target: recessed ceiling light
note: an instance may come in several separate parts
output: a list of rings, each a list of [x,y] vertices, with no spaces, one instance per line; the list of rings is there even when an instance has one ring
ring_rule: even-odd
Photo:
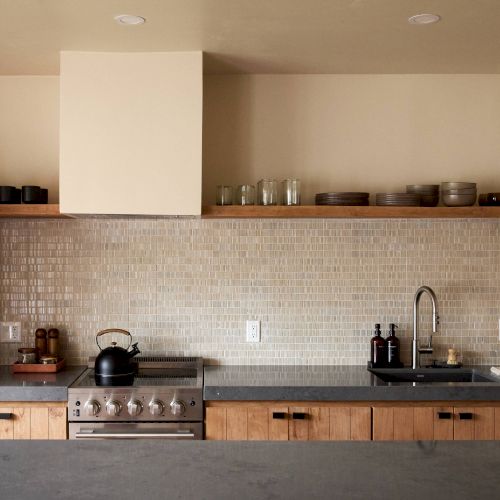
[[[144,24],[146,20],[145,18],[139,16],[133,15],[121,14],[123,15],[118,15],[114,17],[114,19],[118,24],[125,25],[137,25]]]
[[[419,14],[417,15],[411,16],[411,17],[407,19],[410,24],[421,25],[432,24],[438,22],[442,18],[438,15],[432,14]]]

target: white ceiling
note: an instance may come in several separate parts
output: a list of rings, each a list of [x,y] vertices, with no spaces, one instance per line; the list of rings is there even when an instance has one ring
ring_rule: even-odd
[[[500,0],[0,0],[0,74],[57,74],[59,70],[59,50],[117,51],[180,51],[201,50],[205,51],[205,73],[500,73]],[[410,26],[407,21],[408,16],[424,12],[440,14],[443,18],[439,24],[425,26]],[[140,15],[148,19],[144,25],[132,27],[116,25],[113,16],[123,13]]]

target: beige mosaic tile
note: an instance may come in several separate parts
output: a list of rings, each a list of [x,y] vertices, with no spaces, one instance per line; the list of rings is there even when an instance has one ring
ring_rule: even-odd
[[[493,220],[191,220],[144,220],[82,219],[59,221],[4,220],[0,222],[0,317],[23,322],[23,344],[32,345],[35,328],[57,326],[62,332],[62,350],[70,363],[84,363],[89,355],[96,355],[95,334],[101,329],[111,327],[129,328],[144,354],[162,353],[203,356],[215,364],[365,364],[369,354],[369,341],[374,323],[381,322],[385,332],[390,322],[398,323],[404,361],[409,362],[412,331],[412,304],[415,291],[422,283],[433,287],[439,299],[440,331],[434,337],[435,357],[443,359],[449,346],[459,349],[467,363],[500,364],[498,321],[500,314],[500,222]],[[246,319],[262,320],[262,343],[250,345],[243,340]],[[430,303],[424,296],[421,305],[422,339],[430,333]],[[0,362],[9,364],[15,357],[18,345],[0,344]]]

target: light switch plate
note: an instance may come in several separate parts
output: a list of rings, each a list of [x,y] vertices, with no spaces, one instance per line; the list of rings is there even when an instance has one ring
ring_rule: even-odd
[[[21,322],[0,322],[0,342],[5,343],[21,343]]]

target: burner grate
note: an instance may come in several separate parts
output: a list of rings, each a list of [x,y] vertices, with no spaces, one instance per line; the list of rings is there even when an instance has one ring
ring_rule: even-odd
[[[160,363],[165,362],[170,363],[174,362],[192,363],[197,362],[198,358],[196,357],[187,357],[165,356],[142,356],[134,358],[139,363]]]

